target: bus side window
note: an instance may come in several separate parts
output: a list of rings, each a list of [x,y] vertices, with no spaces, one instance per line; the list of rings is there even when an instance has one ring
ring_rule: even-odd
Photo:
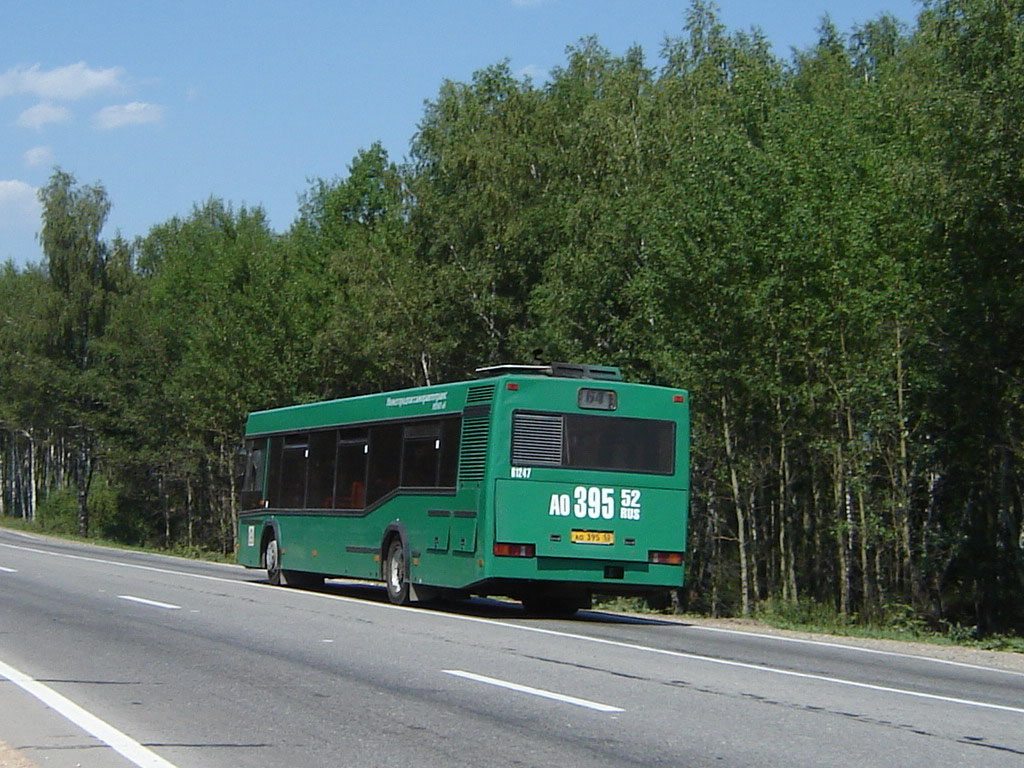
[[[398,424],[380,424],[370,428],[369,447],[369,464],[366,494],[366,504],[371,504],[398,488],[402,447],[402,426]]]
[[[242,509],[255,509],[263,498],[263,494],[265,440],[246,440],[245,465],[242,486],[240,492],[240,504]]]
[[[455,488],[456,484],[459,450],[461,427],[461,417],[443,419],[441,423],[441,450],[438,483],[439,488]]]
[[[335,454],[336,434],[334,430],[312,433],[309,439],[308,478],[305,507],[310,508],[332,508],[334,504]]]
[[[334,507],[338,509],[360,510],[365,507],[366,497],[367,450],[368,446],[366,429],[349,429],[338,432],[335,492]]]
[[[304,507],[309,447],[307,434],[285,436],[281,456],[280,487],[277,505],[282,508],[298,509]]]
[[[401,487],[409,488],[436,488],[440,449],[440,424],[436,422],[406,424],[404,428]]]
[[[269,442],[268,465],[268,475],[266,497],[271,507],[279,507],[281,467],[281,458],[284,437],[280,436],[271,437]]]

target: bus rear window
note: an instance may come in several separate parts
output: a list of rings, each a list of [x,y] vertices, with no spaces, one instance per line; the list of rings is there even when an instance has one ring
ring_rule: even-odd
[[[512,464],[518,466],[541,466],[630,472],[668,475],[673,474],[675,463],[675,424],[669,421],[623,417],[568,414],[530,413],[517,411],[513,415]]]

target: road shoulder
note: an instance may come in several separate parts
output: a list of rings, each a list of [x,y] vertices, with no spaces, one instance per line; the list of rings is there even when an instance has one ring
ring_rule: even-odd
[[[908,641],[813,633],[775,628],[752,619],[716,619],[693,616],[679,616],[640,614],[630,614],[638,618],[665,620],[700,628],[792,639],[796,640],[862,648],[909,656],[919,656],[963,664],[968,664],[1024,674],[1024,654],[1007,651],[986,650],[961,646]]]
[[[30,762],[20,753],[1,740],[0,743],[0,768],[38,768],[35,764]]]
[[[97,768],[132,768],[132,764],[107,745],[83,731],[52,709],[4,678],[0,678],[0,712],[4,713],[0,721],[0,768],[80,768],[85,765]]]

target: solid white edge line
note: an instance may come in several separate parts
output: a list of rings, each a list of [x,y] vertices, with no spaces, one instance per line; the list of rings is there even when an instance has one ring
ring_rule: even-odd
[[[137,550],[126,549],[97,543],[81,543],[80,546],[103,550],[132,554],[132,553],[156,559],[164,559],[176,563],[200,563],[209,566],[232,570],[244,568],[236,563],[229,563],[150,551],[141,549]],[[13,529],[0,527],[4,531],[11,536],[23,538],[36,543],[43,542],[71,545],[78,543],[70,540],[43,534],[30,533]]]
[[[0,661],[0,676],[7,679],[83,730],[109,746],[128,760],[141,768],[177,768],[174,764],[169,762],[120,731],[55,691],[21,672]]]
[[[15,569],[9,568],[1,566],[0,567],[0,572],[11,573],[15,573],[18,571]]]
[[[1024,708],[1009,706],[888,687],[837,678],[709,657],[690,653],[657,648],[630,643],[476,617],[455,614],[431,612],[411,607],[372,602],[355,598],[303,590],[296,590],[285,593],[291,595],[302,595],[391,610],[413,612],[420,616],[431,616],[503,627],[528,632],[578,640],[591,643],[719,665],[753,670],[765,673],[811,680],[968,706],[1024,714]],[[0,546],[47,555],[206,580],[279,591],[265,584],[184,572],[64,553],[51,552],[0,542]],[[982,666],[984,671],[1020,676],[1021,673]],[[898,657],[904,654],[891,654]]]
[[[464,678],[482,683],[557,701],[608,713],[626,711],[621,708],[612,706],[589,700],[535,688],[460,670],[441,670],[447,674]]]
[[[182,606],[129,595],[117,595],[117,598],[149,606],[157,607],[163,609],[180,610]]]
[[[1024,676],[1024,673],[1008,670],[1002,670],[977,664],[902,652],[863,647],[841,643],[790,637],[765,633],[716,627],[712,627],[693,624],[683,624],[682,626],[689,630],[745,636],[790,643],[833,648],[862,653],[894,657],[976,670],[1000,672],[1012,675]]]

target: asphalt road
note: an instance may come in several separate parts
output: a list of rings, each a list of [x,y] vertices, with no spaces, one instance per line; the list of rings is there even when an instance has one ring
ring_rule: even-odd
[[[390,607],[380,587],[332,582],[318,592],[269,587],[262,573],[241,568],[97,548],[0,530],[0,739],[37,766],[179,766],[363,766],[375,763],[439,766],[930,766],[1024,766],[1024,673],[896,653],[589,612],[574,621],[527,618],[517,606],[484,600],[431,609]]]

